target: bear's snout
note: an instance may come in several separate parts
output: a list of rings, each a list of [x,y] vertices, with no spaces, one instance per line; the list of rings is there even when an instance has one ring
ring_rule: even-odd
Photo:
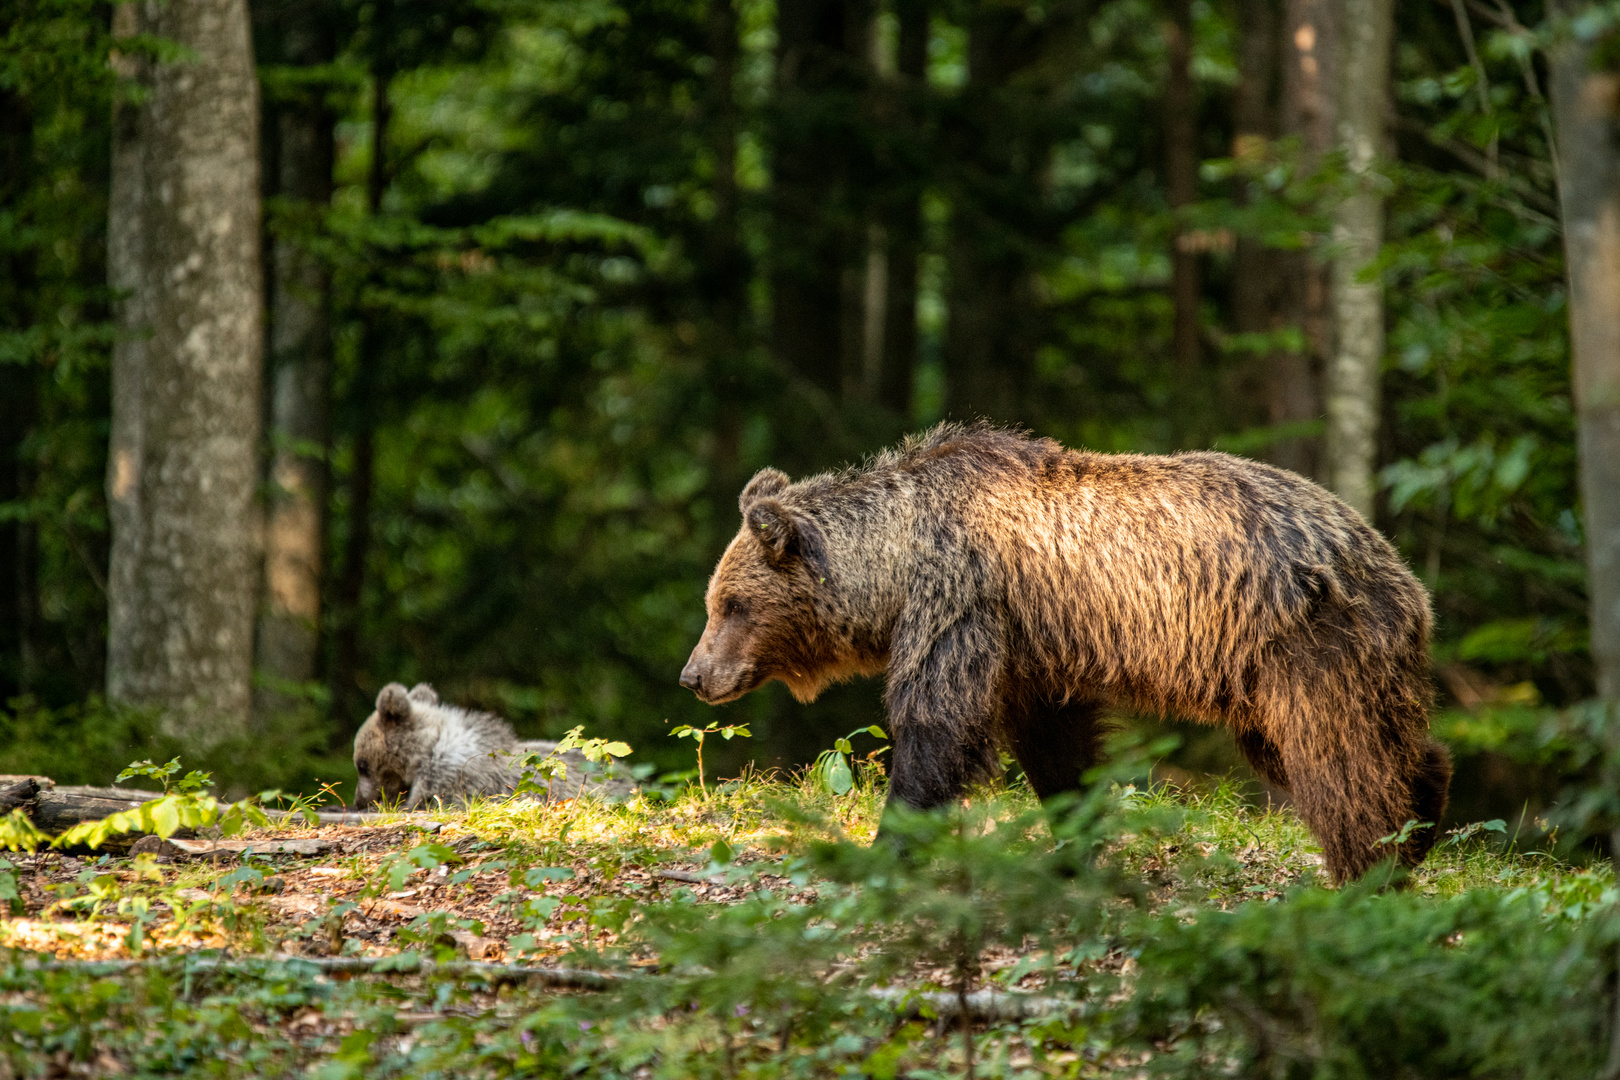
[[[744,658],[735,657],[711,646],[704,640],[695,648],[680,675],[680,685],[694,692],[699,699],[708,704],[717,705],[737,699],[758,685],[755,666]]]
[[[695,653],[683,668],[679,678],[680,685],[702,696],[704,672]]]

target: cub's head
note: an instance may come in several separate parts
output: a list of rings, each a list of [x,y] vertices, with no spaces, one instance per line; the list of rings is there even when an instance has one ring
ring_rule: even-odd
[[[825,588],[829,570],[824,534],[811,517],[781,497],[790,484],[787,475],[769,467],[755,475],[739,497],[743,525],[717,565],[706,594],[707,624],[680,677],[680,683],[710,705],[732,701],[774,678],[783,680],[801,701],[811,701],[827,683],[844,673],[828,673],[833,653],[816,616],[814,601],[817,587]]]
[[[402,684],[390,683],[381,690],[376,701],[376,710],[358,730],[354,744],[354,761],[358,776],[355,806],[362,807],[403,803],[415,779],[414,734],[418,725],[417,705],[438,705],[438,696],[430,685],[422,682],[408,692]]]

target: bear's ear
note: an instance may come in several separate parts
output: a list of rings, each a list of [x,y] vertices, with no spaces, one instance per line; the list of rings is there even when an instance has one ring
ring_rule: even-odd
[[[781,570],[796,560],[802,560],[818,580],[825,581],[827,574],[827,563],[824,539],[818,526],[809,516],[789,509],[775,498],[763,498],[753,503],[744,513],[747,529],[763,546],[768,563]]]
[[[428,705],[436,706],[440,704],[440,699],[435,690],[430,684],[423,682],[413,687],[408,695],[412,701],[418,702]]]
[[[739,498],[739,508],[746,519],[750,506],[761,499],[777,495],[791,483],[789,477],[778,469],[767,467],[756,473],[743,490]]]
[[[390,683],[380,691],[376,703],[378,715],[385,724],[399,724],[410,720],[412,712],[412,701],[404,686],[398,683]]]

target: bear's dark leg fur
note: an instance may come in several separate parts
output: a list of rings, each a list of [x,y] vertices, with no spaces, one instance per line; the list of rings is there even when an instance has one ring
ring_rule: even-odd
[[[962,733],[947,724],[923,722],[897,727],[892,733],[894,742],[889,789],[889,800],[898,800],[915,809],[926,810],[942,806],[961,798],[970,784],[986,775],[986,762],[996,760],[993,746],[988,739],[964,738]]]
[[[1420,821],[1434,822],[1434,827],[1418,831],[1402,846],[1401,859],[1406,866],[1416,866],[1425,858],[1437,838],[1440,823],[1447,807],[1452,765],[1448,749],[1431,738],[1427,742],[1411,781],[1412,787],[1413,819]]]
[[[1432,846],[1449,779],[1449,757],[1427,734],[1426,656],[1413,647],[1393,656],[1354,650],[1352,640],[1337,641],[1333,621],[1319,617],[1311,632],[1277,642],[1280,662],[1263,679],[1256,696],[1256,725],[1276,748],[1297,810],[1322,844],[1329,873],[1337,883],[1352,880],[1392,855],[1414,866]],[[1395,851],[1379,840],[1401,830],[1407,821],[1428,822]]]
[[[1036,795],[1043,801],[1063,792],[1081,790],[1081,776],[1096,764],[1100,755],[1103,734],[1098,703],[1088,701],[1072,701],[1061,705],[1049,704],[1037,705],[1006,721],[1004,734],[1010,751],[1017,760]]]

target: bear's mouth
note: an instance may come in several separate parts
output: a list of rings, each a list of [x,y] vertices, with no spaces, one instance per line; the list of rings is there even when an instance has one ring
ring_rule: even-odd
[[[766,679],[758,673],[757,669],[751,668],[737,674],[729,689],[715,691],[711,691],[706,680],[702,689],[696,692],[696,696],[705,703],[712,706],[726,704],[739,699],[760,686]]]

